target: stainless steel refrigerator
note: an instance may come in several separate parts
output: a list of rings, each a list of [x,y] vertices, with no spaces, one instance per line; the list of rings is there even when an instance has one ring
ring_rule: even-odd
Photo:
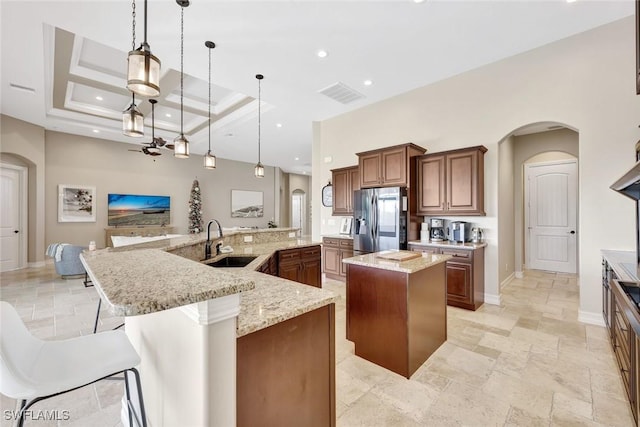
[[[407,189],[403,187],[390,187],[386,188],[375,188],[359,190],[354,192],[354,254],[375,252],[392,249],[407,249],[408,206],[407,195]]]

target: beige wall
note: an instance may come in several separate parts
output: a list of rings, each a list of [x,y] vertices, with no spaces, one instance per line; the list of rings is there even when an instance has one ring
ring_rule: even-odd
[[[514,137],[511,136],[506,138],[503,142],[499,144],[499,161],[498,183],[499,193],[498,220],[498,279],[500,284],[502,284],[511,277],[514,272],[515,260],[515,235],[514,218],[515,214],[514,209],[514,187],[515,183],[514,164]]]
[[[517,129],[529,124],[551,121],[561,123],[579,132],[580,218],[580,320],[601,322],[600,253],[601,248],[635,250],[633,235],[625,231],[635,227],[633,204],[609,189],[609,185],[634,164],[633,147],[639,136],[640,98],[635,93],[635,26],[633,16],[595,29],[406,93],[322,122],[319,130],[314,129],[313,190],[317,194],[330,177],[330,169],[356,163],[356,152],[412,141],[434,152],[482,144],[488,148],[485,158],[485,208],[488,216],[472,219],[487,231],[485,286],[489,299],[499,295],[498,216],[498,143]],[[320,227],[314,229],[314,238],[333,230],[327,225],[331,209],[315,208],[314,217],[319,219]],[[603,223],[616,223],[617,227],[601,227]],[[332,157],[332,163],[324,163],[325,157]]]
[[[514,157],[515,185],[513,195],[513,207],[515,218],[515,228],[514,232],[515,246],[515,271],[521,272],[526,260],[524,212],[524,164],[534,162],[546,162],[579,157],[579,136],[577,132],[569,129],[556,130],[514,137]],[[578,243],[580,240],[580,230],[578,226]]]
[[[187,212],[192,182],[197,178],[200,184],[203,206],[203,219],[205,227],[210,219],[217,218],[223,227],[242,226],[256,226],[264,228],[275,213],[275,204],[280,202],[274,193],[274,167],[266,167],[264,179],[255,178],[253,174],[253,164],[218,159],[216,170],[205,170],[202,166],[202,156],[193,155],[188,159],[175,159],[168,149],[162,156],[152,157],[129,151],[134,145],[47,131],[46,136],[46,243],[63,242],[87,245],[90,240],[95,240],[99,246],[104,246],[104,229],[107,225],[107,197],[108,193],[167,195],[171,197],[171,225],[176,226],[176,233],[187,233]],[[57,218],[57,188],[58,184],[68,184],[96,186],[97,223],[58,223]],[[264,216],[260,218],[231,218],[231,189],[263,191]]]
[[[44,155],[45,131],[40,127],[1,114],[0,119],[1,136],[0,141],[0,153],[4,162],[28,166],[28,237],[27,260],[30,266],[34,266],[45,263],[45,195],[44,191],[45,173],[45,159]]]

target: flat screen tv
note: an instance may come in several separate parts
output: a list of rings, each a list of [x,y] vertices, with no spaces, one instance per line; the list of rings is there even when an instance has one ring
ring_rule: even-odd
[[[170,224],[170,196],[115,194],[108,194],[108,226],[163,226]]]

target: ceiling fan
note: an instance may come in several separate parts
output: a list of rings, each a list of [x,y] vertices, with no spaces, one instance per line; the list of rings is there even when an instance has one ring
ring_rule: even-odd
[[[173,144],[170,144],[161,137],[155,137],[155,120],[154,113],[155,105],[158,101],[154,99],[149,100],[152,106],[152,142],[142,143],[143,147],[139,150],[134,150],[130,149],[127,151],[140,152],[146,155],[155,156],[161,156],[160,148],[164,146],[169,149],[173,149],[174,148]]]

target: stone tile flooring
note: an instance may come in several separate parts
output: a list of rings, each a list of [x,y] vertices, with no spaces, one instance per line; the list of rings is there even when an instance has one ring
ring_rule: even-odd
[[[336,309],[336,340],[337,426],[566,426],[632,426],[633,420],[605,328],[577,323],[578,289],[576,276],[533,271],[528,271],[523,279],[515,279],[501,291],[501,306],[484,304],[477,312],[448,307],[448,340],[409,380],[353,355],[353,344],[345,339],[345,292],[343,283],[327,279],[324,286],[343,296]],[[0,298],[14,304],[30,330],[38,337],[62,339],[92,332],[98,297],[94,288],[84,288],[81,279],[62,280],[56,275],[52,266],[0,274]],[[118,381],[104,381],[35,405],[34,410],[70,410],[70,421],[32,421],[26,426],[121,426],[120,418],[122,383]],[[116,327],[122,320],[102,311],[99,330]],[[3,411],[15,409],[16,402],[3,396],[0,401],[3,412],[1,427],[12,425]]]

